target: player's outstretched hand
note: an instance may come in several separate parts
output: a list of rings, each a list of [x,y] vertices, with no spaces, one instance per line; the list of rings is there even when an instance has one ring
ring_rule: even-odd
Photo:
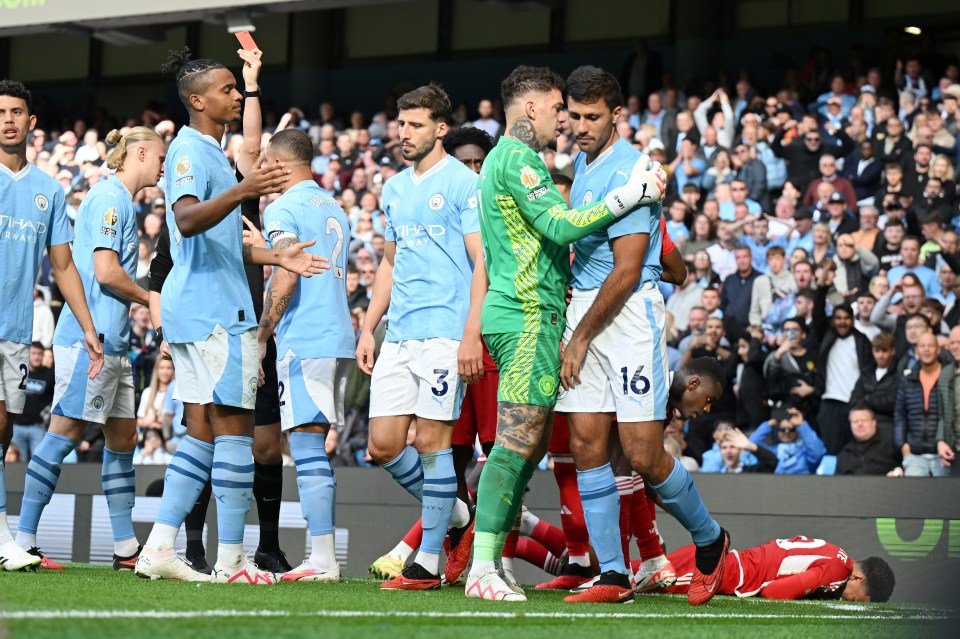
[[[357,348],[355,353],[357,364],[361,371],[368,375],[372,374],[374,363],[375,339],[371,332],[363,331],[358,340]]]
[[[464,335],[458,350],[458,374],[463,381],[468,384],[476,383],[484,376],[483,363],[483,349],[481,339],[479,335],[470,336]]]
[[[253,247],[262,248],[266,248],[266,241],[262,234],[252,222],[248,218],[241,216],[242,221],[247,228],[243,232],[243,244]]]
[[[84,331],[85,346],[90,360],[88,367],[88,378],[92,380],[98,376],[104,364],[104,356],[102,347],[98,335],[95,330]]]
[[[302,249],[315,245],[316,241],[312,240],[307,242],[295,243],[280,250],[280,261],[279,266],[292,273],[306,277],[310,277],[315,274],[319,274],[330,268],[329,258],[306,252]]]
[[[581,369],[587,350],[587,344],[581,340],[573,339],[570,342],[564,345],[561,359],[560,380],[561,387],[567,390],[571,390],[581,383],[580,374]]]
[[[262,164],[262,155],[255,158],[254,165],[258,167],[250,172],[240,183],[244,200],[257,198],[263,195],[281,192],[283,187],[289,180],[290,171],[283,163],[269,164]]]

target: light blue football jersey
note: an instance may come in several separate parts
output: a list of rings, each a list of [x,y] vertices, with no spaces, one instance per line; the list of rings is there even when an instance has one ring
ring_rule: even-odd
[[[166,215],[173,266],[164,284],[161,296],[164,336],[170,343],[187,343],[205,341],[218,325],[232,335],[240,334],[254,327],[256,323],[242,255],[242,222],[240,207],[236,208],[214,226],[192,237],[183,237],[177,227],[172,207],[181,197],[192,196],[204,201],[214,198],[237,184],[235,173],[217,141],[189,127],[182,127],[169,148],[165,166]]]
[[[291,349],[300,359],[331,358],[354,358],[356,343],[348,305],[345,280],[350,242],[350,225],[348,217],[332,196],[311,180],[305,180],[294,185],[266,208],[264,214],[264,237],[272,243],[286,236],[296,236],[299,241],[316,240],[316,244],[304,250],[310,253],[330,258],[330,270],[308,278],[300,277],[289,306],[277,326],[278,342],[277,349],[278,361]]]
[[[135,213],[131,194],[117,177],[113,176],[95,184],[84,199],[76,215],[73,258],[83,283],[86,300],[98,333],[103,336],[103,348],[106,355],[126,355],[129,345],[129,313],[130,303],[116,296],[98,282],[94,272],[94,252],[98,250],[111,250],[117,253],[120,265],[132,280],[136,278],[139,245]],[[62,346],[70,346],[83,342],[83,332],[69,306],[62,313],[55,332],[53,343]]]
[[[611,246],[614,239],[631,234],[649,234],[650,238],[642,269],[641,276],[634,290],[638,290],[646,282],[659,283],[662,268],[660,262],[661,243],[660,218],[662,214],[661,204],[641,206],[607,226],[575,242],[574,246],[575,256],[571,267],[573,288],[580,290],[599,289],[614,267],[614,260]],[[574,160],[575,177],[571,192],[571,207],[578,207],[603,199],[609,191],[623,185],[627,180],[641,154],[622,137],[587,166],[585,153],[578,153]]]
[[[397,242],[386,340],[393,342],[416,339],[443,338],[461,340],[469,309],[472,266],[464,242],[464,234],[480,233],[477,205],[477,175],[454,158],[448,156],[418,177],[411,166],[386,182],[382,191],[383,207],[386,218],[386,241]]]
[[[74,237],[66,212],[64,192],[61,184],[35,166],[29,164],[19,172],[14,173],[0,163],[0,266],[3,270],[0,280],[0,297],[5,307],[0,315],[0,340],[29,345],[32,340],[34,299],[34,290],[45,249],[51,246],[69,243]]]

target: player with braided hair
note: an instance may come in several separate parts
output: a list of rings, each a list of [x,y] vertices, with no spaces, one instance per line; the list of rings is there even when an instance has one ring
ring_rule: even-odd
[[[211,578],[192,569],[175,554],[174,543],[181,524],[210,476],[218,508],[218,558],[211,579],[220,583],[277,584],[277,576],[248,560],[242,548],[244,521],[250,506],[253,483],[253,415],[259,370],[255,315],[244,272],[244,263],[271,264],[308,277],[329,268],[329,260],[302,251],[315,242],[296,243],[279,251],[243,245],[240,202],[279,191],[288,180],[289,170],[281,163],[255,168],[239,183],[220,145],[227,124],[240,118],[242,98],[233,73],[216,60],[192,60],[187,48],[171,53],[162,71],[175,75],[179,95],[190,115],[190,125],[181,129],[170,147],[166,164],[167,225],[170,235],[173,266],[161,292],[161,314],[164,332],[178,374],[177,399],[183,401],[188,433],[169,466],[165,479],[166,486],[156,522],[137,563],[135,572],[142,577],[205,581]]]

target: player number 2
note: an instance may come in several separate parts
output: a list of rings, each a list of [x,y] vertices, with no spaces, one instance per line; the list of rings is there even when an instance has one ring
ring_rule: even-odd
[[[278,392],[279,406],[284,407],[286,402],[283,398],[285,390],[285,386],[283,381],[278,382],[278,386],[279,394]]]
[[[344,271],[340,261],[340,256],[342,252],[343,246],[344,231],[339,220],[333,217],[328,217],[326,225],[326,234],[330,236],[331,232],[335,232],[337,238],[331,259],[331,266],[334,276],[339,279],[344,279]]]
[[[449,388],[449,384],[445,380],[449,374],[449,369],[434,369],[433,373],[438,375],[436,385],[431,388],[433,394],[439,397],[444,396],[447,392]]]
[[[22,374],[22,377],[19,384],[19,390],[25,390],[27,386],[26,382],[28,377],[28,368],[26,364],[21,363],[19,366],[19,369]]]
[[[623,394],[627,396],[631,390],[634,394],[641,395],[647,393],[650,389],[650,382],[648,378],[642,375],[643,367],[641,364],[636,370],[630,378],[627,366],[620,369],[622,377],[623,385]]]

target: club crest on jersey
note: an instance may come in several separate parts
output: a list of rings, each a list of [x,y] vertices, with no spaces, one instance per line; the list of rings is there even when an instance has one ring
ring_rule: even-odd
[[[582,201],[582,205],[586,205],[590,204],[593,200],[593,194],[591,190],[589,190],[584,193]]]
[[[526,165],[520,170],[520,179],[521,183],[525,188],[532,189],[539,185],[541,181],[539,174],[530,166]]]
[[[428,205],[430,209],[436,211],[441,209],[444,203],[444,199],[442,194],[438,193],[431,196],[428,201]]]
[[[103,217],[103,220],[106,225],[111,227],[116,225],[118,221],[118,214],[116,208],[108,208]]]
[[[192,166],[189,157],[183,155],[178,161],[175,167],[175,171],[177,175],[181,177],[185,175],[191,170]]]
[[[35,204],[40,211],[43,212],[47,211],[49,203],[47,197],[42,194],[37,194],[35,197]]]
[[[540,378],[538,385],[541,392],[547,397],[556,392],[557,386],[557,379],[552,375],[545,375]]]
[[[105,402],[102,396],[98,395],[91,399],[91,406],[98,412],[102,412],[105,406]]]

